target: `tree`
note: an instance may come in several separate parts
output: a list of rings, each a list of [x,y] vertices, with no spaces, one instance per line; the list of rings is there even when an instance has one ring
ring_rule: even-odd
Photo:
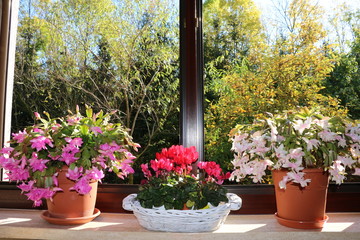
[[[19,30],[15,93],[17,102],[25,103],[14,109],[21,113],[23,108],[28,110],[24,116],[27,123],[32,122],[32,111],[47,111],[54,117],[64,115],[68,109],[73,110],[77,104],[88,104],[96,111],[101,109],[108,112],[118,110],[115,117],[129,129],[135,140],[142,145],[139,155],[146,154],[153,147],[163,146],[178,142],[178,119],[174,118],[179,113],[178,74],[178,33],[177,10],[166,0],[139,1],[95,0],[29,0],[21,2],[21,8],[24,14],[20,16],[20,26]],[[32,49],[38,43],[38,48],[32,51],[32,65],[36,66],[28,78],[29,72],[21,71],[24,67],[23,52],[29,51],[24,34],[27,32],[36,32],[31,37]],[[172,128],[164,138],[162,132],[166,125]],[[138,160],[138,164],[146,160]],[[20,118],[14,118],[15,123]]]
[[[350,29],[351,37],[349,41],[344,41],[346,40],[339,41],[339,46],[337,53],[340,60],[336,65],[330,76],[326,78],[324,84],[326,88],[322,90],[323,94],[335,97],[339,99],[342,106],[346,107],[349,111],[349,115],[354,119],[360,119],[360,73],[359,69],[360,63],[360,10],[351,11],[350,9],[343,7],[344,11],[333,19],[333,24],[337,23],[334,28],[338,30],[340,24],[341,29]],[[347,52],[346,49],[350,49]]]
[[[330,47],[321,44],[326,34],[322,27],[320,9],[307,0],[293,0],[283,14],[285,21],[275,41],[268,46],[269,51],[259,51],[256,56],[246,58],[222,71],[217,71],[211,65],[210,72],[217,78],[219,97],[218,101],[211,102],[206,117],[206,131],[208,135],[206,148],[209,158],[224,162],[223,165],[230,164],[227,159],[231,159],[231,145],[228,141],[227,133],[238,123],[251,123],[254,117],[259,117],[267,112],[273,112],[292,109],[298,106],[321,107],[322,111],[328,115],[341,114],[346,114],[346,109],[340,109],[338,99],[322,95],[320,91],[324,88],[323,81],[331,72],[337,60],[331,51]],[[256,62],[255,68],[253,62]]]

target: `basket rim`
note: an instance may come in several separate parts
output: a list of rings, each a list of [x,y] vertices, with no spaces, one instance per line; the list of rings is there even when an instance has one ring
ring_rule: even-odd
[[[164,206],[159,207],[147,208],[142,207],[140,203],[136,198],[137,194],[130,194],[133,196],[130,200],[129,203],[131,206],[133,212],[142,212],[153,213],[166,212],[171,215],[193,215],[197,213],[202,214],[210,214],[216,212],[227,210],[227,209],[230,210],[231,204],[230,200],[228,203],[223,202],[221,203],[217,206],[211,206],[210,208],[202,209],[195,209],[197,210],[191,209],[182,210],[176,209],[167,209],[166,210]],[[230,198],[231,194],[227,196]]]

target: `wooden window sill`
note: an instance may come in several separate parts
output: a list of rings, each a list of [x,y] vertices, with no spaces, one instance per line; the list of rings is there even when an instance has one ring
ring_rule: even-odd
[[[167,240],[170,239],[174,240],[179,239],[202,239],[206,240],[217,239],[280,239],[335,239],[359,239],[360,229],[360,213],[328,213],[329,220],[321,230],[307,230],[287,228],[277,223],[276,219],[271,214],[261,215],[229,215],[225,223],[221,228],[214,232],[204,233],[176,233],[156,232],[148,231],[140,226],[133,214],[115,213],[103,213],[92,222],[76,226],[62,226],[49,224],[40,217],[42,210],[28,210],[8,209],[0,208],[0,238],[31,239],[122,239],[130,240],[147,239]]]

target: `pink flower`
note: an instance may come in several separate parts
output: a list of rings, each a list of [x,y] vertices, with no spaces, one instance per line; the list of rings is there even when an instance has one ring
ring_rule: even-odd
[[[25,139],[27,135],[28,136],[27,132],[24,129],[23,132],[19,131],[18,133],[12,133],[13,139],[14,140],[18,143],[22,143]]]
[[[115,143],[111,144],[106,143],[99,146],[99,150],[98,151],[104,156],[109,158],[110,160],[115,161],[116,159],[115,155],[114,154],[115,151],[119,151],[120,150],[120,146]]]
[[[195,147],[193,146],[186,148],[181,145],[173,145],[168,149],[164,148],[161,153],[156,153],[156,159],[168,158],[169,159],[174,163],[183,167],[186,165],[194,163],[198,158],[198,154]]]
[[[103,133],[100,127],[90,127],[90,129],[94,134],[96,137],[99,133],[102,134]]]
[[[106,160],[101,154],[99,157],[98,155],[95,159],[94,158],[92,162],[95,163],[96,163],[96,162],[100,164],[101,167],[105,169],[106,167],[107,169]]]
[[[75,154],[70,152],[64,152],[61,154],[61,158],[60,156],[59,160],[64,162],[68,165],[69,165],[79,159],[78,157],[75,157]]]
[[[44,134],[44,131],[43,130],[38,128],[35,128],[34,127],[33,132],[37,133]]]
[[[41,117],[39,113],[38,112],[34,112],[34,114],[37,120],[38,118],[38,120],[41,119]]]
[[[32,190],[33,188],[33,186],[35,182],[33,181],[29,181],[28,184],[24,183],[24,182],[20,185],[17,187],[19,188],[23,191],[21,192],[28,192]]]
[[[33,158],[29,159],[30,167],[31,167],[33,171],[42,171],[47,168],[46,163],[50,161],[48,160],[42,159],[38,159],[37,153],[35,152],[32,153],[32,157]]]
[[[161,175],[162,170],[169,172],[173,169],[173,165],[169,159],[163,159],[157,160],[157,159],[155,160],[151,160],[150,163],[151,168],[155,171],[156,175],[157,176]]]
[[[120,170],[121,170],[117,175],[118,177],[123,179],[123,178],[129,174],[134,173],[134,169],[132,168],[130,164],[134,163],[133,162],[132,160],[126,159],[124,160],[120,163],[120,165],[115,166]]]
[[[230,178],[231,174],[232,173],[228,172],[224,174],[221,174],[221,175],[217,177],[216,182],[216,183],[221,185],[222,183],[223,185],[224,180],[226,180]]]
[[[77,180],[82,176],[83,168],[81,167],[74,167],[76,168],[72,169],[69,168],[66,174],[66,177],[70,179],[71,180]]]
[[[346,147],[347,143],[346,144],[346,139],[342,136],[337,136],[336,139],[338,141],[338,145],[342,147]]]
[[[5,147],[1,149],[0,152],[1,154],[10,155],[14,149],[15,148],[9,147]]]
[[[144,177],[148,178],[148,179],[152,176],[151,172],[148,167],[148,164],[141,164],[141,168],[144,175]]]
[[[126,175],[129,174],[134,173],[134,169],[131,166],[131,164],[134,162],[130,159],[126,159],[122,161],[120,165],[120,166],[119,170],[120,168]]]
[[[217,178],[217,177],[221,175],[222,170],[219,165],[212,161],[210,162],[198,162],[198,165],[199,169],[204,169],[205,171],[209,176]]]
[[[58,178],[57,180],[58,173],[56,172],[52,177],[53,184],[56,186],[58,186]]]
[[[86,170],[85,175],[86,173],[86,178],[88,181],[93,180],[100,180],[105,177],[105,176],[102,170],[100,170],[95,167],[94,167],[90,170]]]
[[[27,180],[30,176],[28,169],[24,169],[19,166],[18,166],[11,169],[11,173],[8,174],[11,181],[20,181]]]
[[[0,157],[0,166],[7,170],[11,170],[13,168],[18,166],[18,162],[13,158],[9,158],[8,156],[2,155]]]
[[[36,207],[42,205],[42,198],[48,199],[52,199],[52,198],[56,191],[60,191],[62,189],[56,188],[52,189],[48,188],[34,188],[30,190],[30,192],[25,194],[27,197],[28,195],[28,200],[32,200],[34,203],[34,207]]]
[[[135,143],[131,145],[133,146],[133,147],[136,152],[139,150],[137,149],[141,147],[140,144]]]
[[[136,157],[130,152],[127,151],[125,152],[124,153],[126,157],[126,159],[131,160],[136,159]]]
[[[71,117],[66,120],[67,121],[69,125],[74,125],[78,123],[81,119],[80,117]]]
[[[70,190],[74,190],[78,192],[80,194],[86,194],[90,192],[92,188],[89,184],[88,180],[84,177],[82,177],[78,182],[77,181],[75,185],[73,186],[75,187],[70,188]]]
[[[65,138],[65,141],[69,143],[68,145],[74,148],[78,148],[82,146],[83,142],[82,138]]]
[[[360,176],[360,168],[355,168],[355,173],[354,171],[353,175],[357,175]]]
[[[32,143],[31,148],[36,149],[38,151],[42,150],[43,149],[47,149],[46,144],[51,147],[53,147],[53,145],[50,139],[47,138],[43,136],[39,136],[29,141]]]
[[[212,162],[199,162],[198,165],[199,169],[203,169],[207,173],[208,177],[207,176],[208,181],[214,181],[218,184],[222,184],[224,180],[228,179],[231,177],[231,173],[229,172],[225,173],[227,174],[222,173],[222,168],[221,170],[220,165],[215,163],[216,162],[210,161]]]

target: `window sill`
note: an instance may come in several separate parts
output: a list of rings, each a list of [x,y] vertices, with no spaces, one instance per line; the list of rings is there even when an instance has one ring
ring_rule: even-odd
[[[221,228],[214,232],[208,233],[177,233],[155,232],[148,231],[141,227],[133,214],[113,213],[103,213],[97,218],[91,222],[83,225],[75,226],[61,226],[49,224],[40,217],[41,210],[30,210],[4,209],[0,209],[0,238],[53,239],[124,239],[128,240],[135,239],[155,239],[159,240],[166,239],[181,239],[192,238],[209,240],[214,239],[286,239],[358,239],[360,231],[360,213],[328,213],[329,219],[322,230],[305,230],[288,228],[278,224],[273,215],[229,215],[225,223]]]

